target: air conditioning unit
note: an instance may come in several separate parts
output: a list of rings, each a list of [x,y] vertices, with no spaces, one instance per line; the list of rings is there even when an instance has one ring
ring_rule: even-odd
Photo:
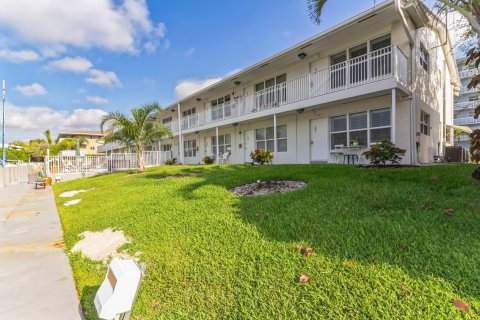
[[[447,146],[446,145],[445,150],[444,158],[446,162],[463,162],[464,160],[464,151],[463,147],[459,146]]]

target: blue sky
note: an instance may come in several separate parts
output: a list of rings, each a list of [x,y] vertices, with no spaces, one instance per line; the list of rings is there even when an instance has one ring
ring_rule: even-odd
[[[60,1],[3,0],[0,12],[0,78],[7,81],[6,141],[38,137],[45,129],[50,129],[56,134],[59,130],[98,129],[98,117],[109,111],[127,112],[133,107],[155,100],[164,106],[205,85],[266,58],[371,7],[374,0],[339,1],[330,0],[325,7],[321,26],[314,25],[308,18],[306,0],[209,1],[111,0],[82,0]]]

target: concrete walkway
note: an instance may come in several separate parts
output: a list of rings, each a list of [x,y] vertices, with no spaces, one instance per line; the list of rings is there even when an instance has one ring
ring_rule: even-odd
[[[35,190],[32,184],[21,183],[0,189],[0,319],[5,320],[21,320],[26,319],[47,320],[74,320],[82,318],[79,311],[79,303],[69,262],[64,251],[63,234],[51,187],[44,189]]]

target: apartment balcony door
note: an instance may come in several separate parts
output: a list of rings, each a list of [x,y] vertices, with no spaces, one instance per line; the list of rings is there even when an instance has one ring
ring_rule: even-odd
[[[255,150],[255,143],[254,130],[247,130],[245,131],[244,132],[244,162],[252,162],[252,160],[249,154]]]
[[[327,162],[329,157],[329,139],[328,122],[328,118],[312,119],[310,125],[310,145],[311,153],[310,151],[311,158],[311,162]]]

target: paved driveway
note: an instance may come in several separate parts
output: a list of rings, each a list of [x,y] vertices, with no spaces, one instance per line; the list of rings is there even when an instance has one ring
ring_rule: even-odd
[[[51,187],[45,189],[35,190],[32,184],[23,183],[0,189],[0,320],[20,320],[27,319],[44,320],[71,320],[81,319],[79,308],[79,303],[70,266],[64,250],[63,234]]]

